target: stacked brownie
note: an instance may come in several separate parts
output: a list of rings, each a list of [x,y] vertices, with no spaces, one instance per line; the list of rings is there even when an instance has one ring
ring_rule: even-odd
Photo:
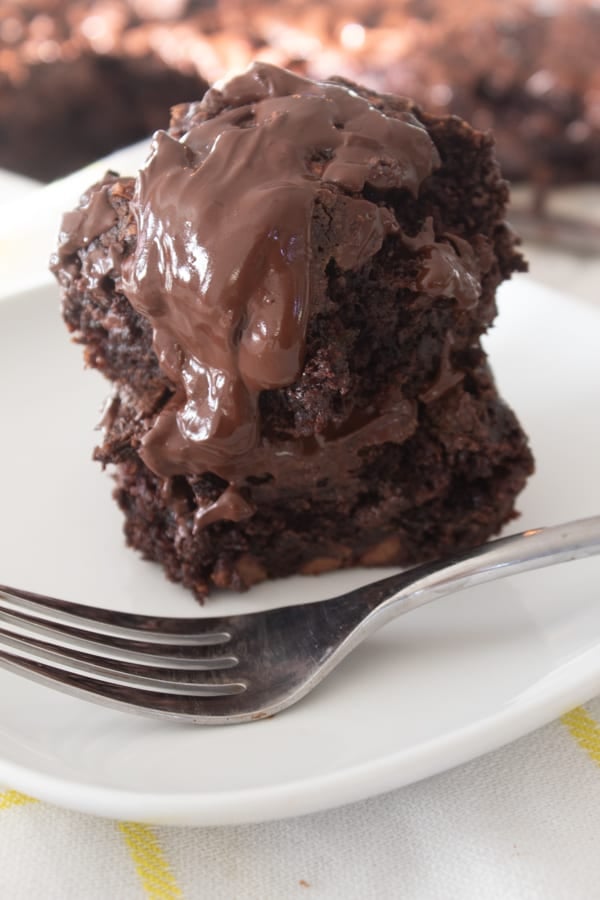
[[[53,268],[62,287],[64,321],[85,348],[86,363],[97,368],[114,384],[96,457],[113,468],[128,541],[201,597],[215,586],[242,589],[263,579],[356,565],[407,564],[444,555],[485,540],[513,516],[515,500],[533,466],[520,423],[499,396],[480,339],[496,315],[495,294],[498,284],[524,265],[504,220],[507,190],[495,160],[491,138],[458,119],[426,115],[406,99],[377,94],[343,81],[316,83],[266,64],[256,64],[242,75],[208,92],[201,101],[176,107],[169,132],[157,132],[148,162],[136,178],[111,174],[85,194],[78,208],[65,216]]]

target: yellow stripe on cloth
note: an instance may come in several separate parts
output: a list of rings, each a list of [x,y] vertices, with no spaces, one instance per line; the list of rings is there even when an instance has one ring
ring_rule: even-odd
[[[561,717],[561,720],[578,743],[588,754],[593,761],[600,765],[600,724],[595,721],[583,707],[578,707]]]
[[[15,806],[19,806],[39,802],[34,798],[33,798],[14,790],[8,790],[0,793],[0,810],[8,809]]]
[[[153,829],[146,825],[129,822],[121,822],[117,824],[123,835],[137,872],[147,896],[151,900],[180,900],[183,896],[171,868],[155,835]]]

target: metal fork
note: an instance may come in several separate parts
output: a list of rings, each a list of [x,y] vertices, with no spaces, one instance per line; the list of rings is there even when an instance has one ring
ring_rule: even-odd
[[[331,599],[244,615],[187,619],[151,617],[94,608],[0,586],[0,666],[71,694],[131,711],[203,724],[241,723],[274,715],[306,696],[364,639],[393,618],[458,590],[522,572],[600,553],[600,515],[552,527],[534,530],[492,542],[454,558],[405,571]]]

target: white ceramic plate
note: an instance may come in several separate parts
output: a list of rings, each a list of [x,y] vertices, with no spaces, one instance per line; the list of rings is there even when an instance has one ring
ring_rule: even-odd
[[[64,806],[101,815],[162,823],[226,824],[297,815],[363,798],[436,773],[514,739],[600,691],[600,560],[596,558],[456,594],[390,625],[352,655],[317,691],[296,707],[271,720],[233,727],[203,728],[160,723],[89,704],[0,671],[0,779],[15,788]],[[83,373],[79,348],[70,345],[59,315],[56,288],[42,285],[0,301],[0,581],[96,605],[147,612],[198,615],[198,608],[188,594],[165,580],[159,569],[123,546],[120,515],[110,498],[111,480],[90,459],[99,407],[108,388],[95,372]],[[530,432],[539,467],[519,503],[523,515],[510,531],[597,513],[600,505],[600,425],[598,415],[600,309],[547,291],[524,277],[503,289],[500,320],[488,343],[501,387]],[[358,571],[312,579],[292,579],[255,589],[243,598],[224,595],[217,601],[223,613],[327,596],[373,578],[375,573]],[[41,271],[39,257],[30,266]]]

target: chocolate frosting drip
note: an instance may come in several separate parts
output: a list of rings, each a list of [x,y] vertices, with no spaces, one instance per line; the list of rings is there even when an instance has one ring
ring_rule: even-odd
[[[251,517],[255,511],[255,507],[246,501],[235,488],[230,485],[223,492],[213,503],[198,507],[194,513],[193,522],[193,531],[195,532],[218,520],[241,521]]]
[[[453,298],[462,309],[469,310],[476,306],[481,294],[481,275],[480,266],[471,245],[463,239],[453,234],[443,235],[443,240],[436,239],[432,219],[428,218],[419,233],[413,237],[402,235],[402,242],[416,251],[420,259],[420,271],[413,288],[432,297],[441,296]],[[488,247],[480,246],[480,257],[489,264],[490,256]],[[485,240],[479,236],[479,243],[483,244]]]
[[[162,369],[175,386],[175,392],[144,439],[141,455],[148,466],[163,477],[212,471],[234,484],[248,474],[251,459],[269,472],[276,450],[261,439],[258,405],[259,392],[292,384],[302,371],[311,293],[311,220],[316,197],[326,184],[336,185],[356,208],[349,210],[358,223],[352,251],[340,251],[334,258],[341,269],[357,268],[381,248],[385,236],[399,229],[392,212],[357,195],[367,185],[379,189],[404,188],[416,195],[420,185],[438,163],[438,154],[424,127],[407,111],[390,118],[344,85],[313,82],[266,64],[254,64],[245,74],[209,91],[197,109],[207,118],[178,140],[161,131],[155,137],[151,155],[137,182],[133,204],[138,232],[135,253],[123,263],[122,289],[136,310],[152,322],[155,350]]]
[[[122,248],[118,241],[114,241],[107,247],[95,241],[118,224],[118,214],[111,200],[111,193],[117,184],[117,176],[109,172],[105,176],[102,182],[92,187],[83,197],[79,208],[64,215],[62,220],[57,251],[51,258],[51,268],[59,277],[62,269],[68,271],[73,275],[80,267],[80,272],[86,282],[86,290],[93,296],[101,300],[105,294],[102,287],[105,277],[116,272],[119,266]],[[83,248],[87,251],[80,258],[79,264],[76,262],[78,251]]]
[[[81,207],[64,215],[62,221],[59,235],[58,248],[60,261],[64,262],[81,247],[86,247],[96,238],[103,233],[108,231],[117,221],[117,215],[108,198],[108,191],[114,179],[110,179],[95,189],[91,190]]]

